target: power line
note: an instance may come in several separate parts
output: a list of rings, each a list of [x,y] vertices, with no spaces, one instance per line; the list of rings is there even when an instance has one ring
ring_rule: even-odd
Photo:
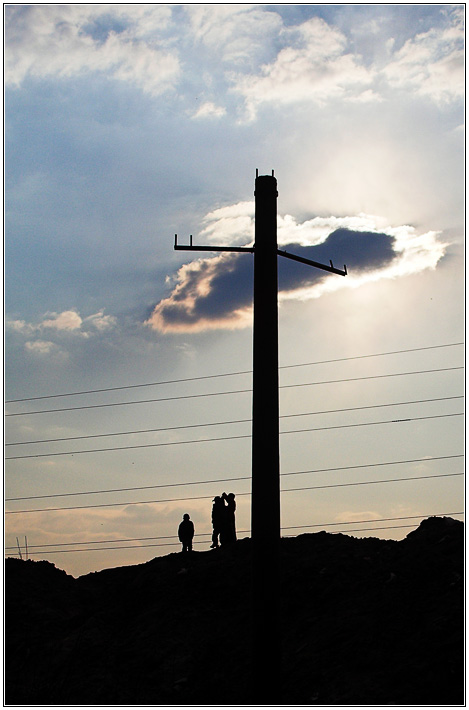
[[[75,552],[106,551],[128,549],[140,550],[149,547],[155,547],[159,546],[163,547],[174,546],[180,546],[180,542],[169,542],[167,543],[154,543],[142,545],[135,545],[111,547],[91,548],[64,550],[53,550],[32,552],[29,554],[34,555],[45,554],[45,555],[66,553]],[[408,524],[406,525],[378,526],[364,528],[348,528],[341,530],[335,531],[336,534],[344,533],[347,534],[351,532],[365,532],[378,530],[408,528],[413,527],[416,525],[414,524]],[[194,544],[203,544],[202,541],[198,542]],[[209,536],[209,532],[204,535]],[[310,528],[314,526],[306,526]]]
[[[28,412],[8,413],[4,415],[8,417],[32,415],[51,413],[120,406],[124,406],[185,399],[194,399],[204,397],[238,394],[252,392],[252,388],[239,390],[208,393],[202,393],[191,395],[182,395],[174,397],[155,398],[144,400],[126,402],[106,403],[73,407],[39,410]],[[464,369],[464,365],[455,367],[444,368],[387,374],[325,381],[301,383],[285,385],[280,385],[279,389],[309,386],[340,383],[384,378],[389,377],[403,376],[421,374],[426,374]]]
[[[182,482],[144,486],[100,490],[50,494],[46,495],[27,496],[12,498],[6,498],[5,502],[15,501],[74,496],[103,494],[104,493],[126,492],[130,491],[196,485],[222,483],[245,480],[250,480],[252,476],[248,476],[196,481]],[[300,475],[314,473],[333,472],[364,468],[392,465],[398,465],[463,457],[464,454],[449,455],[434,457],[426,457],[415,459],[396,461],[378,462],[340,467],[307,470],[303,471],[285,472],[279,475],[283,476]]]
[[[390,529],[405,528],[414,527],[414,525],[396,525],[392,526],[383,526],[367,528],[358,528],[352,529],[348,528],[343,530],[335,531],[337,533],[364,532],[368,531],[381,530]]]
[[[243,390],[226,391],[210,393],[202,393],[194,395],[183,395],[174,397],[156,398],[126,402],[106,403],[91,405],[86,405],[75,407],[59,408],[55,409],[39,410],[30,412],[8,413],[4,415],[7,417],[20,416],[71,411],[119,406],[124,406],[176,400],[197,398],[214,396],[238,394],[252,392],[252,389],[241,389]]]
[[[281,492],[296,492],[306,490],[343,487],[376,484],[414,480],[448,477],[464,475],[464,471],[460,473],[436,474],[425,476],[409,477],[397,479],[386,479],[373,481],[355,482],[336,484],[330,484],[321,486],[303,487],[291,489],[287,489]]]
[[[129,501],[117,503],[89,504],[91,505],[61,507],[41,509],[31,509],[15,511],[5,511],[5,514],[21,514],[37,512],[53,512],[63,510],[79,510],[96,508],[119,507],[131,505],[162,503],[199,500],[212,499],[211,495],[206,496],[194,496],[182,498],[164,499],[140,501]],[[385,483],[448,477],[464,475],[464,472],[458,473],[437,474],[422,476],[359,482],[352,482],[337,484],[332,484],[286,489],[282,489],[282,493],[321,489],[344,487]],[[239,496],[251,495],[250,492],[236,494]]]
[[[36,400],[89,394],[138,388],[186,382],[247,374],[252,374],[252,370],[241,371],[194,377],[170,380],[104,388],[91,390],[70,392],[16,399],[6,400],[6,403],[10,403],[30,401]],[[284,369],[334,363],[353,360],[413,352],[442,348],[464,345],[464,342],[454,343],[416,348],[356,356],[289,365],[281,366],[278,369]]]
[[[362,524],[376,522],[383,522],[442,516],[459,515],[464,515],[464,512],[445,512],[443,513],[421,514],[417,515],[375,519],[347,521],[320,523],[306,525],[292,526],[282,526],[280,530],[305,529],[314,527],[347,525],[356,524]],[[138,538],[110,539],[106,540],[79,541],[60,543],[46,543],[38,545],[28,545],[28,550],[39,547],[43,548],[48,547],[54,547],[80,545],[95,544],[103,544],[123,542],[136,542],[152,540],[177,539],[178,535],[167,535],[165,536],[157,536]],[[211,535],[211,532],[205,533],[195,533],[194,537],[206,537]],[[252,530],[238,530],[237,534],[248,534]],[[16,546],[6,546],[4,550],[17,549]]]
[[[13,460],[71,455],[75,455],[91,453],[99,453],[111,451],[133,450],[137,449],[200,443],[251,438],[251,434],[244,435],[233,435],[225,437],[216,437],[203,439],[172,442],[162,442],[156,443],[104,448],[105,449],[93,449],[77,451],[53,452],[38,454],[33,454],[5,457],[5,461],[9,460]],[[457,416],[464,416],[463,412],[459,413],[455,413],[415,417],[396,420],[387,420],[383,421],[329,426],[325,427],[309,428],[280,432],[281,435],[317,431],[321,431],[384,424],[400,423],[414,421],[418,421]]]
[[[297,526],[283,526],[281,530],[294,529],[298,529],[314,527],[348,525],[355,524],[362,524],[376,522],[383,522],[412,519],[421,518],[445,516],[458,515],[464,515],[464,512],[446,512],[442,513],[422,514],[418,515],[376,519],[363,520],[345,521],[323,523]],[[76,543],[79,544],[88,544],[86,543]]]
[[[224,425],[228,425],[252,422],[251,418],[237,420],[213,422],[167,427],[128,431],[55,438],[51,439],[35,440],[23,442],[11,442],[5,443],[5,446],[21,446],[35,444],[50,443],[116,436],[120,436],[180,430],[194,428],[200,428]],[[311,412],[296,413],[284,415],[280,415],[279,419],[287,418],[345,412],[388,407],[444,401],[463,398],[464,395],[453,396],[409,401],[379,404]]]

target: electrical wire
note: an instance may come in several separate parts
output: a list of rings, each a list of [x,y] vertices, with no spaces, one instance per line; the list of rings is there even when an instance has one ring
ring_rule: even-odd
[[[55,452],[51,452],[39,454],[30,454],[5,457],[5,461],[12,460],[51,457],[69,455],[75,455],[91,453],[99,453],[111,451],[133,450],[138,449],[201,443],[251,438],[251,434],[244,435],[233,435],[225,437],[216,437],[203,439],[171,442],[162,442],[156,443],[104,448],[105,449],[93,449],[77,451]],[[280,432],[280,435],[339,429],[384,424],[388,424],[427,420],[457,416],[463,416],[464,412],[459,413],[454,413],[434,415],[393,420],[387,420],[376,422],[370,422],[322,427],[310,428]]]
[[[253,373],[251,370],[151,383],[124,386],[70,393],[49,395],[6,401],[11,403],[112,391],[215,378]],[[146,433],[251,422],[251,419],[219,422],[153,429],[100,434],[25,442],[9,443],[5,446],[31,444]],[[250,392],[250,389],[230,392],[220,392],[129,402],[124,402],[6,414],[6,416],[17,416],[117,406]],[[319,489],[397,482],[464,475],[464,473],[449,473],[413,477],[344,483],[285,489],[281,493]],[[188,482],[108,490],[34,496],[5,500],[20,500],[92,494],[165,487],[213,483],[249,479],[251,476],[211,481]],[[316,382],[282,385],[281,388],[289,388],[419,374],[424,374],[463,369],[463,367],[445,368]],[[8,457],[14,459],[120,450],[188,443],[244,438],[250,438],[251,435],[214,438],[183,442],[164,442],[155,444],[83,451]],[[130,502],[18,511],[6,511],[6,513],[23,513],[81,509],[205,499],[212,496],[198,496],[190,498]],[[451,414],[334,426],[281,432],[287,434],[381,424],[389,424],[464,415],[462,413]],[[284,415],[280,418],[286,418],[421,403],[463,398],[459,396],[396,403],[372,405],[352,408]],[[453,343],[446,345],[434,346],[330,360],[283,366],[279,369],[292,368],[425,350],[463,345],[463,343]],[[162,536],[151,538],[134,538],[118,540],[65,543],[53,543],[49,545],[29,545],[28,548],[98,544],[102,545],[118,542],[135,542],[176,538],[176,536]],[[395,462],[373,463],[360,466],[350,466],[334,469],[320,469],[316,471],[288,472],[281,475],[298,475],[323,471],[343,470],[448,458],[459,457],[463,454]],[[422,516],[406,516],[399,518],[391,518],[283,527],[282,531],[325,526],[336,526],[410,519]],[[131,549],[157,546],[180,545],[169,543],[134,546],[87,548],[80,550],[57,550],[30,552],[31,555],[52,554],[63,552],[83,552],[119,549]],[[412,525],[392,525],[388,526],[339,530],[346,533],[412,527]],[[436,515],[464,515],[464,513],[440,513]],[[200,537],[207,537],[210,533],[201,533]],[[238,493],[240,497],[251,493]]]
[[[194,377],[163,381],[120,386],[75,392],[71,392],[38,396],[16,399],[6,400],[6,403],[12,403],[62,397],[82,395],[121,390],[186,382],[247,374],[252,374],[252,370],[241,371]],[[464,345],[464,342],[454,343],[416,348],[364,355],[356,356],[304,363],[280,366],[279,369],[284,369],[334,363],[360,359],[407,353],[449,347]]]
[[[65,550],[52,550],[31,552],[30,555],[38,555],[43,554],[45,555],[76,552],[105,551],[128,549],[140,550],[149,547],[159,547],[180,546],[180,542],[169,542],[167,543],[153,543],[141,545],[118,546],[114,547],[89,548]],[[406,525],[378,526],[363,528],[348,528],[341,530],[335,531],[335,534],[347,534],[351,532],[365,532],[379,530],[383,530],[407,528],[415,527],[415,524],[408,524]],[[205,544],[209,541],[196,541],[196,544]],[[209,532],[204,535],[209,536]],[[294,536],[285,536],[289,538]]]
[[[4,417],[12,417],[72,411],[110,407],[143,404],[166,401],[172,401],[184,399],[194,399],[199,398],[225,395],[240,394],[252,392],[252,388],[239,390],[208,393],[202,393],[190,395],[182,395],[174,397],[155,398],[128,402],[106,403],[73,407],[39,410],[28,412],[6,413]],[[367,376],[315,382],[300,383],[284,385],[280,385],[279,389],[330,384],[368,380],[392,377],[453,371],[464,369],[463,365],[454,367],[396,373],[390,373],[381,375]]]
[[[119,507],[133,505],[163,503],[211,499],[211,495],[205,496],[193,496],[182,498],[165,499],[138,501],[130,501],[115,503],[92,504],[80,506],[73,506],[39,509],[33,509],[10,511],[5,511],[5,515],[18,514],[52,512],[68,510],[78,510],[98,508]],[[464,471],[459,473],[435,474],[422,476],[359,482],[353,482],[286,489],[282,489],[280,493],[296,492],[301,491],[366,485],[395,482],[401,482],[413,480],[419,480],[450,477],[464,475]],[[236,496],[250,496],[251,492],[241,492]]]
[[[347,521],[320,523],[306,525],[292,526],[282,526],[280,530],[305,529],[315,527],[348,525],[355,524],[361,524],[377,522],[384,522],[441,516],[464,515],[464,512],[446,512],[442,513],[422,514],[417,515],[375,519]],[[138,538],[111,539],[105,540],[78,541],[61,543],[46,543],[38,545],[34,545],[28,544],[28,550],[39,547],[43,548],[48,547],[54,547],[93,544],[103,544],[123,542],[138,542],[151,540],[178,539],[177,535],[158,536]],[[195,533],[194,537],[206,537],[212,535],[209,531],[208,533]],[[238,530],[236,534],[248,534],[252,530]],[[4,550],[17,549],[17,546],[6,546]]]
[[[5,498],[5,502],[15,501],[74,496],[93,495],[107,493],[123,492],[161,488],[176,487],[207,484],[222,483],[245,480],[251,480],[252,476],[247,476],[197,481],[181,482],[165,484],[157,484],[146,486],[142,486],[100,490],[94,491],[86,491],[29,496]],[[284,476],[299,475],[314,473],[333,472],[364,468],[434,461],[461,457],[465,454],[458,454],[433,457],[427,457],[398,461],[377,462],[366,464],[350,465],[350,466],[308,470],[304,471],[285,472],[280,474],[280,477]]]
[[[296,529],[300,529],[313,527],[351,525],[379,522],[383,522],[421,518],[459,515],[464,515],[464,511],[460,512],[450,512],[426,514],[422,514],[410,516],[405,516],[386,518],[362,520],[346,521],[332,522],[315,524],[296,526],[282,526],[281,530]],[[79,544],[89,544],[87,543],[76,543]]]
[[[217,426],[252,422],[252,418],[246,418],[237,420],[213,422],[167,427],[128,431],[97,434],[63,437],[50,439],[34,440],[23,442],[8,442],[3,445],[7,446],[21,446],[35,444],[50,443],[117,436],[133,435],[138,434],[151,433]],[[464,398],[464,395],[451,396],[436,398],[416,400],[403,402],[387,403],[346,408],[280,415],[279,419],[297,417],[318,415],[362,410],[434,402],[438,402]]]

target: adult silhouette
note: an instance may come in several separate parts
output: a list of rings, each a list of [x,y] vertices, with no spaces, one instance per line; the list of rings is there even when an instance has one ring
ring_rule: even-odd
[[[235,513],[236,510],[235,493],[226,494],[225,491],[222,495],[222,500],[226,503],[225,508],[225,522],[226,526],[224,532],[225,541],[227,544],[234,543],[237,538],[236,534]]]
[[[190,518],[189,514],[183,514],[183,519],[179,526],[178,531],[178,537],[182,544],[182,551],[183,553],[192,551],[192,542],[194,535],[194,525]]]
[[[221,496],[217,496],[213,499],[212,514],[212,524],[213,528],[211,549],[218,548],[222,541],[224,534],[224,530],[226,526],[225,504]]]

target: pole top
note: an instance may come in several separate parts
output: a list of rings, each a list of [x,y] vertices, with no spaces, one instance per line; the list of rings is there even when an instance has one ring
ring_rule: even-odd
[[[254,195],[259,194],[265,195],[269,194],[273,195],[278,196],[277,187],[277,181],[274,175],[274,170],[272,170],[272,175],[259,175],[257,168],[256,170],[255,190]]]

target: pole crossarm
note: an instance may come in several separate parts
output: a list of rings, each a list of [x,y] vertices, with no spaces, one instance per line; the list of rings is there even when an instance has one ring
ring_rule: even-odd
[[[309,259],[295,255],[279,249],[277,249],[277,254],[296,261],[319,268],[326,271],[340,275],[345,276],[347,275],[347,270],[344,264],[344,270],[338,269],[333,266],[332,260],[330,260],[330,265],[325,265]]]
[[[180,245],[177,241],[177,233],[175,237],[174,249],[184,251],[228,252],[234,252],[255,253],[255,246],[249,247],[221,246],[201,246],[193,245],[192,240],[192,235],[190,235],[190,245]],[[330,265],[327,265],[277,249],[277,254],[284,257],[309,265],[316,267],[329,272],[344,276],[348,275],[345,264],[343,270],[337,268],[333,266],[332,260],[330,260]]]
[[[209,251],[226,252],[243,252],[254,253],[254,247],[241,247],[219,246],[197,246],[192,244],[192,235],[190,235],[190,245],[179,245],[177,242],[177,234],[175,234],[175,241],[174,248],[175,250],[196,251],[204,251],[211,252]]]

